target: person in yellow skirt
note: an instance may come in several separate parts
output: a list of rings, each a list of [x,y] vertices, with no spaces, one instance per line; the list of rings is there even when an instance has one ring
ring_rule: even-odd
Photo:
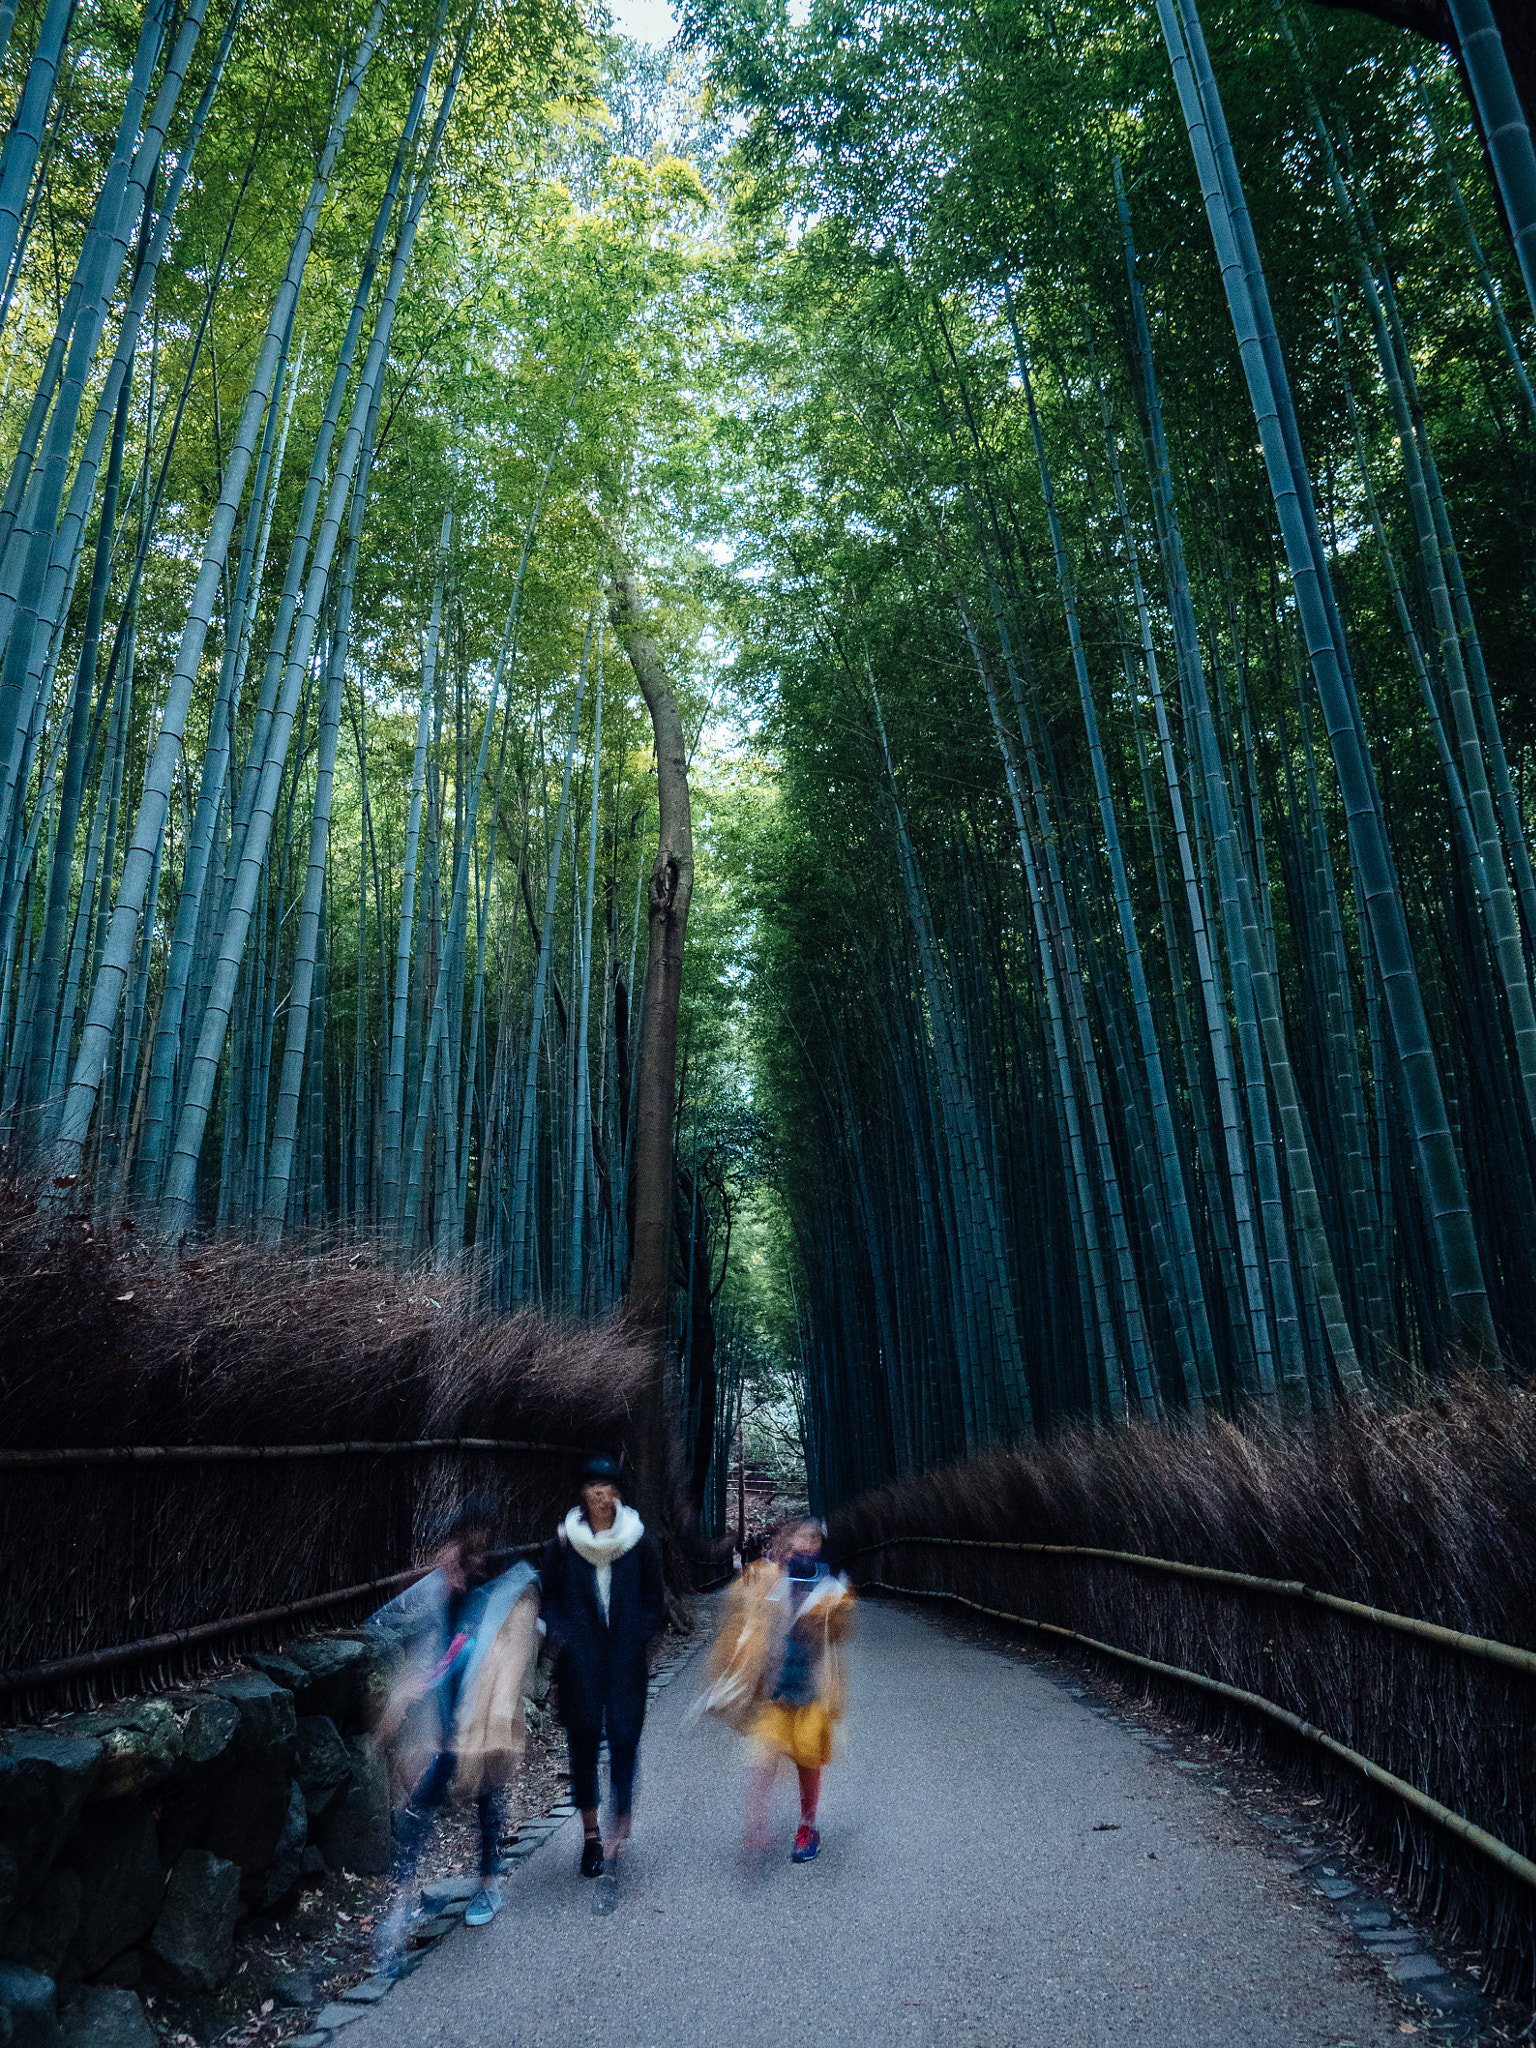
[[[755,1742],[759,1752],[748,1795],[747,1840],[749,1851],[760,1852],[767,1844],[767,1799],[782,1758],[796,1765],[800,1795],[800,1821],[791,1860],[806,1863],[817,1856],[821,1840],[816,1825],[823,1767],[831,1760],[834,1730],[846,1709],[846,1687],[840,1646],[853,1630],[855,1600],[846,1578],[832,1573],[822,1556],[822,1530],[816,1522],[798,1521],[779,1529],[767,1560],[748,1566],[730,1592],[726,1619],[711,1653],[705,1707]]]

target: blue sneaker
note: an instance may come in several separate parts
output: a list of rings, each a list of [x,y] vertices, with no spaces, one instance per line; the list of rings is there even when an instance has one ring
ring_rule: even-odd
[[[792,1862],[801,1863],[816,1859],[819,1852],[820,1840],[819,1831],[803,1823],[798,1829],[792,1853]]]
[[[499,1882],[492,1878],[487,1880],[468,1905],[465,1914],[465,1924],[472,1927],[487,1925],[500,1910],[502,1905],[502,1896]]]

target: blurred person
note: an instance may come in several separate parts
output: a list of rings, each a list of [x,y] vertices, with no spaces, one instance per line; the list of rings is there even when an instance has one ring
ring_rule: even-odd
[[[595,1458],[582,1469],[578,1500],[542,1553],[540,1568],[548,1646],[555,1662],[559,1717],[568,1734],[573,1800],[581,1812],[584,1831],[580,1875],[610,1880],[593,1903],[598,1911],[611,1905],[620,1854],[630,1837],[637,1755],[647,1701],[649,1645],[666,1624],[666,1604],[660,1553],[636,1511],[621,1500],[619,1466],[608,1458]],[[606,1849],[599,1824],[598,1757],[605,1734],[609,1750],[613,1821]]]
[[[434,1813],[448,1799],[474,1799],[479,1813],[481,1886],[465,1912],[466,1925],[484,1926],[501,1908],[499,1845],[504,1794],[526,1748],[525,1690],[530,1666],[538,1656],[538,1576],[525,1561],[504,1570],[493,1545],[500,1510],[495,1499],[475,1496],[457,1510],[427,1575],[371,1617],[369,1627],[404,1634],[408,1645],[375,1735],[411,1794],[396,1823],[395,1904],[375,1937],[379,1967],[393,1970],[417,1904],[412,1897],[419,1854]]]
[[[757,1744],[758,1755],[748,1787],[747,1852],[760,1854],[767,1845],[767,1807],[771,1787],[783,1758],[796,1767],[800,1797],[800,1822],[791,1854],[794,1862],[809,1862],[820,1852],[817,1820],[823,1768],[831,1761],[835,1726],[847,1709],[841,1646],[855,1627],[855,1599],[845,1575],[834,1575],[822,1555],[823,1532],[818,1522],[801,1520],[786,1524],[775,1536],[766,1561],[748,1566],[727,1597],[726,1617],[710,1654],[708,1688],[701,1705]]]

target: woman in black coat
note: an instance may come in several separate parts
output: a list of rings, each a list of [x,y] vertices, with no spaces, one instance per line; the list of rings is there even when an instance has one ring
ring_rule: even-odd
[[[635,1511],[620,1501],[618,1466],[608,1459],[593,1459],[582,1471],[579,1506],[573,1507],[541,1557],[542,1610],[558,1688],[558,1713],[568,1735],[574,1803],[581,1809],[585,1837],[580,1868],[583,1877],[603,1874],[604,1852],[598,1821],[597,1753],[604,1733],[608,1739],[614,1814],[607,1861],[610,1872],[629,1833],[637,1752],[646,1707],[649,1645],[667,1620],[660,1552]]]

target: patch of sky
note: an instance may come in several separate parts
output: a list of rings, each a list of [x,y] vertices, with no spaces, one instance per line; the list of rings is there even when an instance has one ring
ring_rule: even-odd
[[[610,0],[610,8],[614,30],[635,40],[655,46],[669,43],[678,31],[678,19],[672,8],[663,0]]]

